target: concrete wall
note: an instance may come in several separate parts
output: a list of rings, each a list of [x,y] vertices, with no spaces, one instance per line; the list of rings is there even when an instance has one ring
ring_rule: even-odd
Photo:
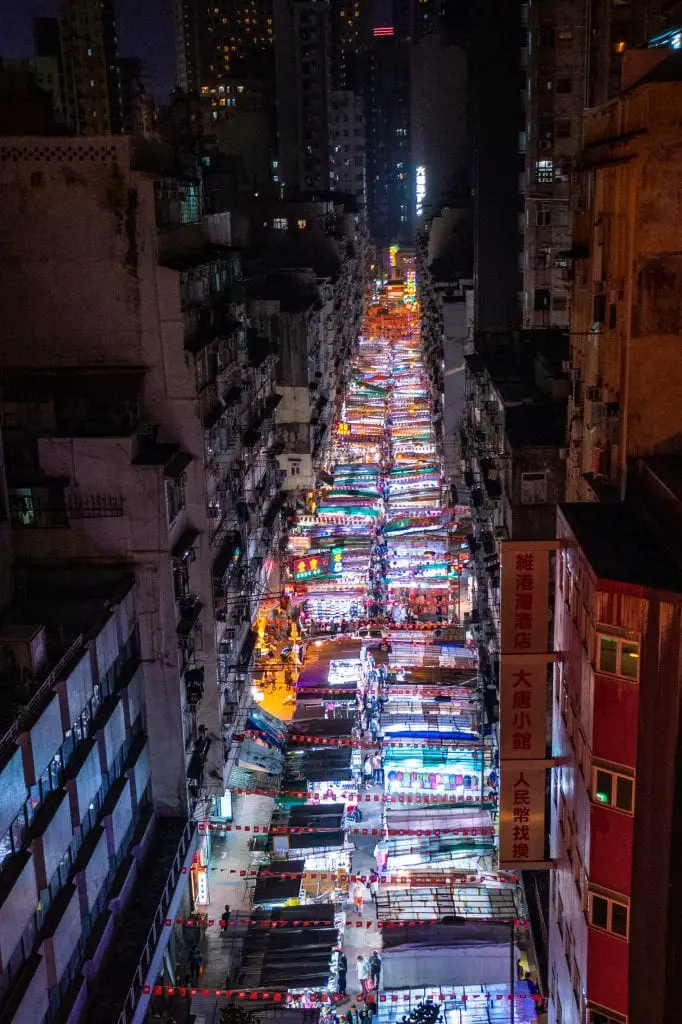
[[[682,101],[682,84],[675,82],[641,86],[585,118],[585,138],[598,164],[584,174],[583,195],[591,201],[579,223],[577,241],[587,247],[589,256],[576,262],[576,283],[571,322],[571,359],[585,388],[571,408],[573,424],[568,500],[590,498],[590,489],[581,478],[583,470],[597,467],[603,483],[623,488],[627,458],[650,454],[676,454],[682,450],[682,369],[679,358],[679,334],[682,324],[679,295],[682,280],[681,237],[677,209],[682,180],[682,132],[675,113]],[[596,409],[584,394],[586,387],[597,387]],[[608,141],[620,135],[628,140],[623,146]],[[599,331],[592,328],[596,315],[602,320]]]
[[[113,615],[97,635],[95,642],[96,655],[99,678],[103,679],[106,675],[109,669],[117,659],[119,652],[119,640],[116,620]]]
[[[64,738],[64,733],[61,718],[59,699],[56,692],[28,732],[22,733],[20,739],[24,756],[24,765],[28,786],[33,785],[39,778],[61,746]]]
[[[33,1024],[44,1019],[48,1009],[48,983],[47,965],[44,957],[40,957],[23,998],[13,1018],[16,1024]]]
[[[100,734],[100,750],[103,769],[109,770],[113,762],[125,739],[126,731],[124,709],[123,704],[118,696],[116,702],[106,723],[103,727]]]
[[[66,679],[61,681],[58,686],[62,711],[62,724],[65,729],[69,729],[93,694],[93,677],[90,651],[86,650],[82,655],[77,663]]]
[[[132,819],[132,795],[130,781],[127,779],[125,784],[115,806],[112,811],[110,816],[111,830],[111,839],[113,847],[113,853],[118,852],[122,841]]]
[[[27,798],[27,787],[24,776],[22,752],[19,748],[14,748],[0,771],[0,833],[4,835]]]
[[[98,896],[109,870],[109,852],[106,831],[101,830],[100,837],[83,872],[84,885],[88,912],[90,912]]]
[[[144,363],[138,328],[140,323],[140,295],[135,231],[138,212],[137,194],[128,172],[130,140],[96,136],[86,144],[65,139],[23,137],[15,140],[3,139],[0,149],[0,184],[4,193],[0,210],[1,265],[3,281],[4,328],[0,347],[6,363],[39,366],[53,361],[53,351],[59,351],[65,361],[85,366],[110,361],[114,349],[119,363],[130,365]],[[50,347],[45,346],[45,324],[50,323]]]
[[[75,802],[77,810],[77,819],[76,824],[80,823],[85,815],[92,800],[99,790],[102,784],[102,772],[100,762],[100,757],[97,745],[93,743],[92,749],[80,769],[75,779]]]
[[[59,804],[41,836],[36,839],[32,844],[36,861],[36,876],[39,888],[43,888],[50,882],[59,863],[64,856],[73,838],[70,804],[64,791]]]
[[[127,716],[127,723],[129,727],[135,723],[144,705],[144,676],[141,667],[135,674],[128,685],[122,692],[125,707]]]
[[[78,891],[71,885],[65,892],[71,891],[71,896],[63,911],[51,937],[45,939],[42,948],[47,967],[48,981],[51,986],[59,983],[72,956],[77,943],[81,935],[82,924]]]
[[[134,798],[139,801],[148,784],[150,777],[150,768],[149,749],[148,744],[145,744],[136,762],[132,772],[132,779],[134,794]]]
[[[3,970],[6,967],[31,917],[35,913],[37,901],[35,865],[29,853],[19,855],[23,860],[23,866],[18,861],[16,874],[14,870],[5,878],[0,889],[0,956]]]

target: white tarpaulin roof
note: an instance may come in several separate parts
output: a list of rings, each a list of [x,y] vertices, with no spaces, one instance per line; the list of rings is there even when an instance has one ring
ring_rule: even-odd
[[[468,986],[488,984],[504,984],[510,980],[510,945],[488,944],[465,945],[454,947],[431,947],[423,950],[410,944],[398,949],[384,951],[382,955],[383,971],[383,985],[385,990],[438,986]],[[519,961],[519,950],[514,948],[514,966]]]
[[[457,924],[422,924],[383,930],[384,947],[382,952],[384,984],[385,990],[442,986],[471,986],[489,984],[503,984],[509,981],[512,965],[515,971],[519,956],[518,950],[511,945],[511,925],[504,923],[480,923],[469,922]]]

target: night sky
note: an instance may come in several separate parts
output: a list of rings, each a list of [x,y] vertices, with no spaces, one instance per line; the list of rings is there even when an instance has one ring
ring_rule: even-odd
[[[163,103],[176,82],[172,0],[117,0],[119,51],[120,56],[136,56],[144,60],[148,74],[146,81],[147,89]],[[32,19],[37,16],[56,16],[59,0],[0,0],[0,56],[8,58],[24,57],[33,55]]]

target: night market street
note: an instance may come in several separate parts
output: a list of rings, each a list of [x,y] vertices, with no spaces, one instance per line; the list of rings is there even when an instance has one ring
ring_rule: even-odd
[[[523,894],[516,875],[497,871],[497,751],[494,733],[486,728],[476,649],[466,624],[468,593],[467,507],[453,507],[443,478],[440,452],[429,414],[429,390],[421,365],[413,271],[405,259],[402,280],[374,298],[334,435],[333,455],[320,487],[309,494],[290,528],[282,578],[283,604],[268,603],[259,619],[257,651],[264,667],[257,702],[247,723],[229,820],[205,822],[211,849],[206,875],[208,929],[202,942],[203,976],[192,999],[192,1011],[209,1015],[235,991],[282,992],[290,1007],[317,1007],[325,1019],[352,1012],[390,1024],[398,1007],[416,1011],[435,1000],[449,1024],[507,1020],[512,999],[518,1024],[536,1019],[540,1005],[522,974],[535,971]],[[231,913],[226,929],[220,922],[226,905]]]

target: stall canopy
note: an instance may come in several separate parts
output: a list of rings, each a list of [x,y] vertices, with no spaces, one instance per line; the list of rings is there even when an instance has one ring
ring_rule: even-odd
[[[260,868],[256,883],[253,902],[255,907],[265,904],[281,904],[293,899],[298,899],[301,891],[302,877],[305,862],[301,860],[289,860],[279,863],[274,860],[271,864]],[[279,868],[287,877],[272,877],[272,872],[277,872]]]
[[[296,788],[309,782],[336,782],[351,781],[353,777],[351,762],[353,752],[351,746],[322,749],[289,748],[286,755],[282,783],[283,790]]]
[[[335,921],[335,907],[331,903],[322,905],[300,906],[272,911],[258,911],[253,914],[244,942],[241,965],[234,986],[251,990],[264,989],[279,990],[291,988],[292,978],[300,989],[319,989],[328,987],[333,948],[338,944],[339,936]],[[286,921],[288,927],[278,928],[263,927],[263,922]]]
[[[434,924],[398,927],[383,930],[383,980],[385,990],[410,989],[432,986],[470,986],[507,983],[510,976],[510,965],[516,965],[519,955],[511,941],[511,925],[492,923],[481,924],[467,922],[462,924]]]

